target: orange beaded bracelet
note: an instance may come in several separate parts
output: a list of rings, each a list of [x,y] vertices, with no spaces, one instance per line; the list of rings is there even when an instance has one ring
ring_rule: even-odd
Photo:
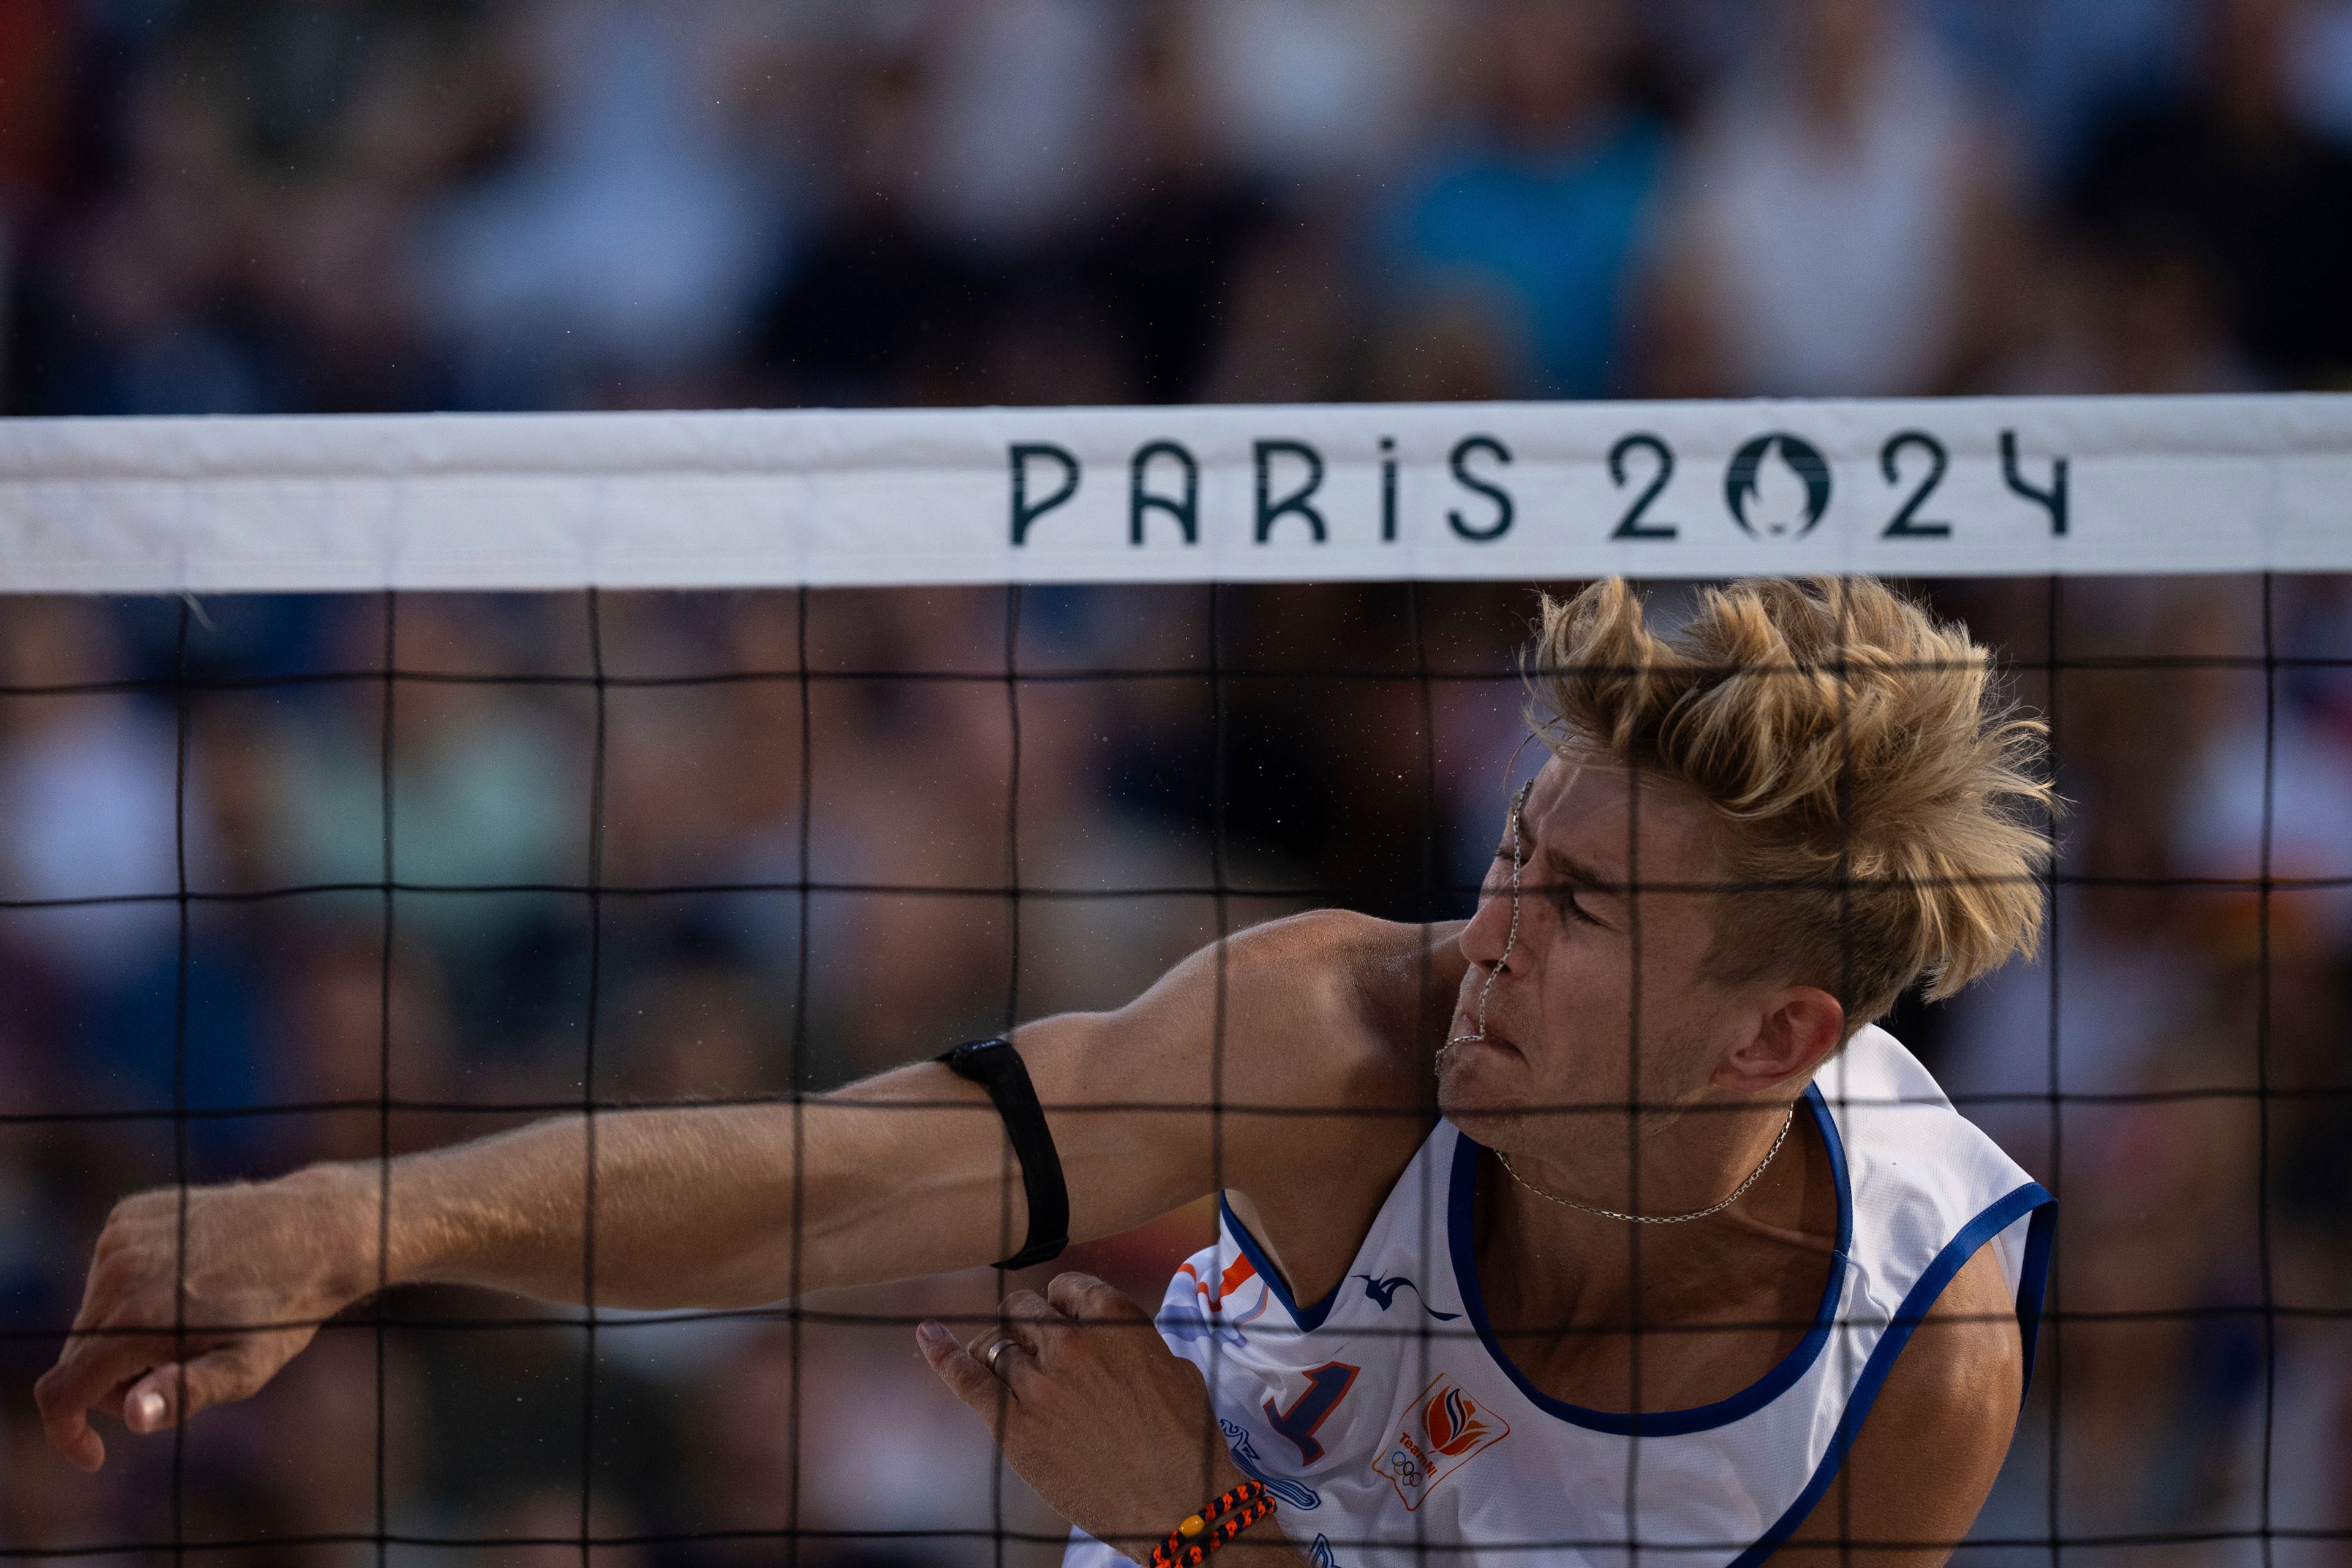
[[[1149,1568],[1199,1568],[1205,1559],[1244,1531],[1275,1512],[1276,1501],[1262,1482],[1253,1479],[1239,1484],[1181,1522],[1151,1552]]]

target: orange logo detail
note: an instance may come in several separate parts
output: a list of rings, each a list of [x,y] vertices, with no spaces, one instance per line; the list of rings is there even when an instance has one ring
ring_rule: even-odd
[[[1500,1416],[1482,1408],[1449,1374],[1440,1374],[1420,1395],[1381,1457],[1372,1461],[1372,1468],[1389,1479],[1407,1510],[1416,1510],[1432,1489],[1478,1453],[1507,1436],[1510,1428]]]
[[[1213,1310],[1220,1310],[1223,1300],[1255,1274],[1255,1267],[1246,1255],[1239,1255],[1226,1267],[1213,1287],[1200,1275],[1193,1263],[1189,1260],[1179,1266],[1178,1274],[1192,1279],[1195,1293]]]
[[[1433,1453],[1446,1456],[1467,1454],[1490,1428],[1477,1417],[1477,1406],[1457,1388],[1448,1388],[1441,1400],[1432,1402],[1424,1408],[1423,1424]]]

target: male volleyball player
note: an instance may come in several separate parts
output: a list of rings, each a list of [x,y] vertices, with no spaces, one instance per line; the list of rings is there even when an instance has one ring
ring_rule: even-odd
[[[1010,1235],[1029,1257],[1133,1226],[1223,1186],[1222,1236],[1181,1269],[1155,1319],[1101,1282],[1066,1273],[967,1344],[929,1322],[917,1334],[930,1366],[997,1428],[1009,1461],[1078,1528],[1072,1563],[1157,1560],[1399,1564],[1431,1548],[1483,1561],[1622,1562],[1633,1545],[1685,1563],[1748,1563],[1808,1545],[1871,1563],[1939,1563],[1976,1514],[2006,1451],[2029,1371],[2049,1197],[1957,1112],[1874,1019],[1913,984],[1944,995],[2035,940],[2039,730],[1999,707],[1982,650],[1876,584],[1767,581],[1717,591],[1667,640],[1619,582],[1545,607],[1537,684],[1551,759],[1510,805],[1475,918],[1433,931],[1329,912],[1265,925],[1192,959],[1118,1013],[1051,1018],[808,1104],[634,1110],[594,1119],[593,1295],[611,1307],[717,1308],[989,1262]],[[392,1163],[387,1216],[373,1164],[315,1167],[267,1184],[131,1197],[100,1236],[76,1333],[37,1392],[52,1442],[80,1466],[103,1462],[92,1407],[145,1434],[257,1389],[331,1315],[388,1281],[458,1281],[571,1301],[584,1294],[585,1129],[576,1117]],[[1007,1139],[1024,1180],[1007,1192]]]

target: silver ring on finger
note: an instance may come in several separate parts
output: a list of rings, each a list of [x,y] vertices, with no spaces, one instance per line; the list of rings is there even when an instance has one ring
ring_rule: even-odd
[[[999,1368],[1000,1358],[1008,1349],[1015,1347],[1018,1342],[1010,1336],[997,1339],[983,1353],[982,1358],[991,1374],[1003,1377]]]

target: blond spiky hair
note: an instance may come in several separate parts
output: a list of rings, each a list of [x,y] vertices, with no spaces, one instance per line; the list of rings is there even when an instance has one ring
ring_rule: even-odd
[[[1729,884],[1707,973],[1733,983],[1776,976],[1831,991],[1846,1008],[1848,1032],[1884,1015],[1916,981],[1932,1000],[1948,995],[2038,942],[2042,904],[2039,878],[2051,858],[2044,823],[2058,803],[2046,776],[2043,723],[2020,714],[1999,692],[1986,649],[1872,578],[1748,579],[1704,593],[1689,623],[1664,637],[1646,626],[1641,599],[1612,577],[1565,601],[1543,598],[1529,722],[1555,752],[1576,761],[1603,755],[1645,777],[1684,784],[1713,805],[1725,823]]]

